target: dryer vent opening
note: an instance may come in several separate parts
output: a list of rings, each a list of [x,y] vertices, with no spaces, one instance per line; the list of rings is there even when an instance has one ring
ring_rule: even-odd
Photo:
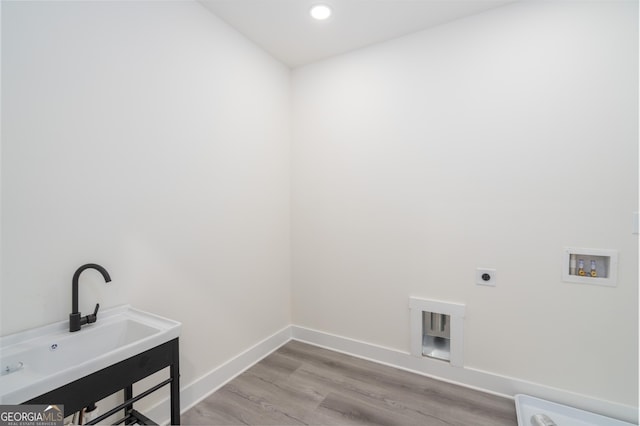
[[[423,319],[422,324],[422,355],[441,360],[450,361],[451,356],[450,327],[450,315],[443,314],[432,312],[423,311],[422,314]]]
[[[426,360],[431,359],[448,362],[453,366],[459,367],[463,366],[463,327],[465,311],[465,304],[455,303],[410,297],[411,319],[411,353]]]

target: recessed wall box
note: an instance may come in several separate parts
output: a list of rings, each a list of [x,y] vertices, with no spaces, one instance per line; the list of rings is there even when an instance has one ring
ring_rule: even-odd
[[[422,312],[423,320],[422,339],[423,337],[422,352],[423,356],[449,361],[451,357],[450,330],[450,315],[424,311]]]
[[[614,250],[579,248],[564,248],[563,252],[562,273],[562,279],[566,282],[601,285],[615,287],[617,284],[617,272],[618,252]]]
[[[462,304],[410,297],[411,319],[411,351],[414,356],[435,359],[448,362],[453,366],[461,367],[463,363],[463,321],[465,313],[465,305]]]

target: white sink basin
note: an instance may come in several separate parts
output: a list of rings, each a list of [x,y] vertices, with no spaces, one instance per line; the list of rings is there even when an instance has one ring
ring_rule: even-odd
[[[70,333],[68,320],[29,330],[0,338],[0,404],[18,404],[121,361],[176,338],[180,335],[181,323],[138,310],[126,305],[99,312],[97,323],[85,325],[79,331]]]

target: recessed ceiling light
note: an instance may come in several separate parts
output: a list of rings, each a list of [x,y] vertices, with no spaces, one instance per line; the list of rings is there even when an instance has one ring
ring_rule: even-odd
[[[318,20],[324,20],[328,19],[331,15],[332,12],[330,7],[326,5],[322,4],[318,4],[318,5],[313,6],[310,11],[311,16],[315,19]]]

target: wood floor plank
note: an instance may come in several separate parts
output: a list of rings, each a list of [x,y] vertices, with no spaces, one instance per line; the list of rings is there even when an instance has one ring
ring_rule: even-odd
[[[323,400],[325,396],[315,393],[314,394],[301,392],[299,388],[290,385],[290,381],[277,382],[273,382],[266,380],[262,377],[251,374],[247,374],[238,377],[233,385],[235,386],[234,392],[260,401],[265,404],[268,404],[274,407],[286,407],[286,415],[303,423],[302,419],[306,412],[314,410]]]
[[[280,405],[275,405],[260,395],[256,395],[250,390],[244,387],[230,385],[224,387],[218,391],[217,410],[235,421],[222,424],[272,425],[301,425],[305,423],[296,418],[287,411],[291,407]]]
[[[218,394],[215,398],[208,398],[201,402],[181,416],[181,423],[184,425],[205,425],[248,424],[240,420],[240,416],[233,413],[231,408],[227,407],[223,396]]]
[[[356,396],[348,395],[343,391],[329,394],[319,407],[319,411],[329,410],[337,414],[341,424],[377,425],[384,426],[404,425],[409,426],[445,426],[449,424],[444,421],[433,417],[423,416],[416,416],[415,413],[402,413],[391,409],[387,404],[376,404],[376,401],[366,401]]]
[[[417,398],[407,398],[407,393],[400,393],[367,384],[345,379],[338,384],[335,382],[327,384],[327,378],[320,373],[312,371],[312,368],[299,370],[296,374],[299,376],[309,376],[319,387],[321,383],[327,386],[333,386],[336,390],[332,393],[332,397],[339,396],[345,400],[355,400],[367,405],[383,408],[387,411],[394,414],[398,419],[404,417],[417,420],[414,422],[407,420],[400,424],[432,424],[437,425],[450,424],[441,418],[446,417],[447,413],[441,416],[442,406],[431,404],[427,401],[422,401],[416,402]],[[326,400],[322,405],[326,406]]]
[[[401,370],[299,342],[291,341],[243,373],[182,416],[182,424],[238,425],[242,424],[257,425],[359,425],[488,426],[512,426],[517,424],[513,401]]]
[[[376,363],[366,363],[354,357],[296,342],[290,342],[294,344],[283,347],[283,352],[305,359],[306,365],[299,373],[306,372],[310,374],[309,365],[321,368],[325,366],[341,376],[338,383],[353,390],[354,386],[346,382],[349,378],[356,381],[356,391],[364,392],[379,389],[383,391],[381,395],[369,394],[370,397],[385,400],[392,404],[399,400],[399,404],[414,403],[414,409],[420,411],[427,410],[441,417],[437,412],[446,409],[445,417],[450,417],[458,424],[512,425],[515,412],[513,401],[473,390]],[[316,378],[320,382],[324,381],[321,372]],[[456,407],[456,411],[451,413],[449,407]]]
[[[438,392],[424,392],[408,390],[398,387],[375,384],[376,379],[372,377],[369,383],[346,377],[340,374],[330,371],[324,371],[316,367],[307,365],[302,367],[292,375],[290,379],[309,383],[321,392],[334,388],[336,393],[348,398],[353,398],[368,404],[379,407],[383,407],[399,416],[407,416],[418,419],[418,424],[432,424],[436,425],[447,424],[472,425],[513,425],[514,411],[513,402],[502,398],[497,398],[500,403],[499,409],[491,407],[485,407],[462,398],[458,402],[455,397],[445,399],[434,397]],[[410,424],[405,422],[401,424]]]

